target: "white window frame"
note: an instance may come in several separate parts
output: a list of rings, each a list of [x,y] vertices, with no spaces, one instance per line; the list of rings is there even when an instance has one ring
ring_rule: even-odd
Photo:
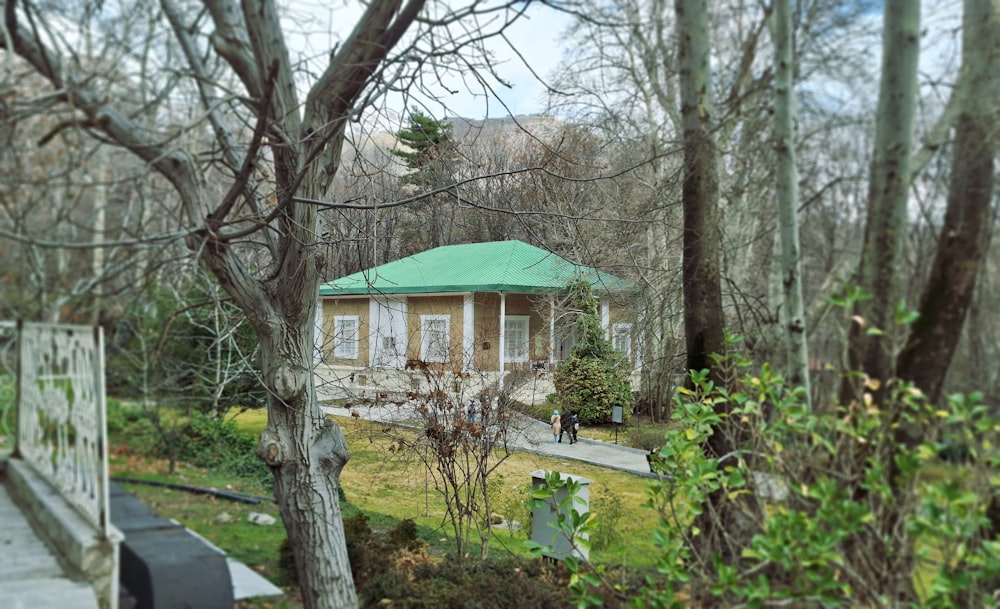
[[[622,353],[627,360],[631,361],[632,353],[632,323],[619,323],[612,324],[612,347]],[[622,338],[624,338],[624,345],[622,345]]]
[[[420,343],[420,356],[422,361],[430,363],[446,363],[450,360],[451,342],[450,332],[451,320],[451,315],[420,315],[421,336]],[[440,321],[444,323],[443,337],[436,340],[432,339],[431,325],[437,325]],[[443,353],[434,352],[434,348],[440,349],[443,345]]]
[[[360,317],[357,315],[335,315],[333,319],[334,327],[333,343],[334,341],[333,357],[337,359],[345,359],[354,360],[358,359],[359,353],[360,329]],[[353,324],[353,329],[348,330],[344,326],[347,324]],[[347,335],[349,331],[352,335]]]
[[[530,342],[530,316],[526,315],[505,315],[505,321],[504,338],[505,342],[504,349],[504,355],[505,363],[525,363],[529,360]],[[523,332],[523,340],[519,342],[515,342],[516,338],[512,336],[519,332]],[[511,332],[511,326],[520,326],[515,332]]]

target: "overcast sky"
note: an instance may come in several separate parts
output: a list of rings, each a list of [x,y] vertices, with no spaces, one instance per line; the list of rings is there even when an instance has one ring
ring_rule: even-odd
[[[424,98],[425,110],[434,117],[455,116],[476,119],[507,116],[508,112],[515,115],[540,113],[545,108],[545,88],[532,73],[546,79],[561,59],[561,37],[570,22],[569,16],[539,4],[530,4],[526,12],[505,31],[510,45],[498,38],[489,41],[489,48],[495,54],[497,72],[511,87],[505,87],[495,80],[488,83],[503,102],[485,99],[480,88],[477,95],[461,83],[462,75],[451,75],[447,88],[434,86],[425,79],[425,85],[432,88],[435,101]],[[294,56],[296,50],[323,61],[333,44],[347,36],[364,9],[351,0],[320,5],[311,0],[296,0],[287,5],[285,20],[288,41]],[[391,110],[401,113],[405,111],[403,99],[398,97],[388,99],[386,103]]]

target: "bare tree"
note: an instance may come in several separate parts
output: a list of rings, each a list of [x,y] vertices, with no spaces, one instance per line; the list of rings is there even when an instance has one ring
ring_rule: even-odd
[[[793,385],[805,387],[804,399],[808,405],[811,399],[808,351],[802,290],[801,262],[797,210],[798,200],[798,181],[795,158],[795,130],[794,53],[791,4],[789,0],[774,0],[772,20],[772,38],[774,46],[775,97],[774,141],[777,160],[776,190],[778,202],[782,257],[782,278],[785,331],[788,343],[787,369]]]
[[[683,207],[684,211],[684,313],[688,370],[716,369],[711,357],[725,352],[719,259],[720,235],[718,231],[719,198],[718,157],[712,133],[714,114],[710,60],[709,18],[707,5],[701,0],[677,0],[675,4],[677,19],[678,60],[680,76],[680,94],[684,149]],[[723,449],[717,454],[722,455],[731,451]]]
[[[914,381],[932,401],[938,401],[971,303],[976,283],[990,243],[994,222],[991,204],[994,198],[994,157],[996,152],[998,99],[1000,95],[1000,18],[996,4],[987,1],[966,0],[964,4],[962,38],[962,65],[955,95],[959,113],[955,126],[950,183],[946,210],[929,276],[924,286],[917,320],[913,323],[909,337],[897,360],[897,372],[900,378]]]
[[[895,372],[896,328],[896,312],[901,293],[898,275],[906,229],[906,212],[910,182],[909,166],[911,151],[919,50],[920,3],[912,0],[895,0],[885,5],[882,64],[876,131],[870,178],[865,236],[857,280],[858,287],[876,297],[862,300],[855,305],[855,323],[851,325],[849,341],[849,368],[865,373],[876,384],[881,384],[880,395]],[[844,404],[861,399],[862,385],[857,378],[848,378],[841,395]]]
[[[205,0],[200,8],[164,0],[145,22],[131,23],[153,43],[142,46],[154,54],[168,52],[153,34],[171,31],[179,55],[157,57],[171,72],[147,73],[144,78],[183,81],[198,103],[184,123],[161,121],[163,107],[183,101],[171,89],[138,114],[121,108],[101,91],[105,80],[75,54],[67,23],[96,26],[102,16],[110,21],[130,15],[129,6],[89,6],[76,22],[31,5],[5,1],[3,48],[20,56],[49,83],[53,99],[71,110],[75,120],[114,144],[131,152],[168,181],[181,205],[186,241],[250,321],[259,339],[262,378],[269,394],[268,426],[260,438],[259,454],[272,467],[280,509],[295,552],[306,607],[346,607],[358,604],[346,556],[337,492],[339,474],[349,457],[342,433],[319,409],[312,380],[314,315],[320,278],[316,207],[324,202],[337,171],[347,124],[388,87],[404,91],[423,82],[421,67],[444,71],[459,65],[472,75],[485,65],[475,54],[454,55],[455,48],[477,49],[483,37],[501,32],[522,9],[509,5],[451,7],[417,0],[378,2],[365,5],[349,36],[327,53],[314,72],[296,70],[276,4],[267,0]],[[211,134],[211,146],[184,148],[177,134],[194,130]],[[233,89],[222,89],[212,84],[233,82]],[[211,184],[224,184],[224,193],[216,194]],[[479,25],[488,20],[490,33]]]

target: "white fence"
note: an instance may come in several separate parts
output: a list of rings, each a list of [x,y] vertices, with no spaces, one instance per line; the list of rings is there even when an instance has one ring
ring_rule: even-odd
[[[104,538],[109,533],[109,516],[105,388],[104,383],[103,335],[99,327],[28,323],[18,323],[16,332],[18,349],[17,402],[17,451],[20,457],[51,484]]]

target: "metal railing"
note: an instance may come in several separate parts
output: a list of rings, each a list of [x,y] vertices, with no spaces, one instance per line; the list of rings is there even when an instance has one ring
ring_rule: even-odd
[[[16,386],[17,390],[17,455],[43,477],[105,538],[109,533],[109,511],[103,333],[99,327],[18,322],[16,331],[18,360]]]

